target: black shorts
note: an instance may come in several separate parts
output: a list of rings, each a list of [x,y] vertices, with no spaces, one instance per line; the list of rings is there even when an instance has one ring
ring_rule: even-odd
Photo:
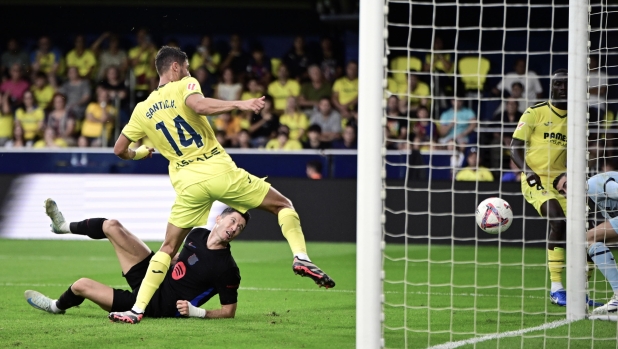
[[[132,291],[121,289],[113,289],[113,301],[111,311],[113,312],[130,310],[135,303],[138,291],[145,276],[151,259],[155,255],[151,250],[151,254],[143,260],[132,267],[127,273],[122,275],[126,280]],[[148,307],[148,313],[155,309],[150,309],[158,303],[153,301]]]

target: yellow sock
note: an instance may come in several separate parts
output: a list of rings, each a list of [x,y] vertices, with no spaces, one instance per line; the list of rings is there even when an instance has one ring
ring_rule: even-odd
[[[144,312],[153,295],[163,281],[168,271],[171,261],[171,257],[166,253],[159,251],[158,250],[152,258],[149,264],[148,269],[140,287],[137,297],[135,305],[133,309],[142,312]]]
[[[299,254],[307,254],[304,236],[301,228],[299,216],[294,210],[287,208],[280,210],[278,217],[278,222],[284,236],[287,240],[294,255]]]
[[[548,265],[550,273],[550,278],[552,282],[562,282],[562,272],[565,266],[565,249],[557,247],[552,250],[548,248]]]

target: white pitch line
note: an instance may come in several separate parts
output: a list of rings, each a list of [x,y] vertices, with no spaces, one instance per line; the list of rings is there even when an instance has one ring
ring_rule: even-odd
[[[453,342],[446,343],[430,347],[429,349],[452,349],[460,347],[465,345],[474,344],[485,341],[509,337],[518,336],[530,332],[545,330],[560,327],[568,324],[572,322],[572,320],[567,320],[565,319],[543,324],[539,326],[512,331],[494,334],[486,335],[479,337]]]
[[[355,290],[335,289],[324,290],[320,288],[308,289],[280,288],[270,288],[248,287],[241,287],[238,289],[249,291],[267,291],[290,292],[318,292],[341,293],[347,293],[352,294],[357,292]],[[473,297],[498,297],[498,295],[492,294],[466,293],[429,292],[416,291],[414,292],[408,292],[408,294],[422,295],[441,296]],[[66,287],[70,284],[34,283],[9,283],[0,283],[0,287]],[[523,297],[520,295],[507,295],[501,294],[500,298],[521,298]],[[534,299],[545,299],[545,297],[533,296],[525,296],[522,298]],[[114,288],[126,288],[129,286],[124,284],[122,285],[107,285]],[[385,291],[384,294],[404,294],[403,292],[393,291]]]

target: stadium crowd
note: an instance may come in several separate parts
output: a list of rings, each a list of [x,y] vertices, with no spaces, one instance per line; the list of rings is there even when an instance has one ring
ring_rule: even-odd
[[[48,36],[41,36],[30,52],[23,50],[18,39],[9,39],[1,56],[0,113],[0,147],[56,148],[61,147],[104,147],[112,145],[119,131],[128,121],[133,106],[157,87],[158,81],[154,61],[158,48],[146,29],[136,31],[134,47],[126,47],[119,36],[106,32],[89,44],[84,35],[75,35],[73,46],[63,52],[53,44]],[[240,35],[231,35],[226,50],[217,50],[210,36],[205,35],[192,47],[181,48],[188,52],[191,74],[199,81],[204,96],[227,100],[244,100],[266,95],[266,106],[259,114],[245,113],[229,113],[209,118],[218,139],[224,147],[294,150],[303,149],[356,149],[358,66],[356,61],[344,62],[339,50],[329,37],[322,38],[315,49],[306,45],[303,37],[297,35],[284,57],[268,57],[260,44],[253,43],[250,51],[245,51]],[[174,39],[159,44],[179,47]]]
[[[259,113],[228,113],[209,118],[219,141],[224,147],[292,150],[309,149],[355,149],[357,144],[358,96],[358,62],[344,61],[341,48],[330,38],[324,37],[317,43],[306,43],[302,36],[296,36],[283,57],[269,57],[259,43],[245,44],[240,36],[233,34],[224,45],[216,45],[208,34],[192,46],[180,48],[188,52],[191,74],[199,81],[204,96],[227,100],[244,100],[266,95],[266,107]],[[9,39],[1,56],[0,113],[0,147],[105,147],[111,145],[130,116],[132,108],[158,86],[154,60],[158,48],[146,29],[136,31],[132,47],[112,33],[104,33],[90,43],[83,35],[76,35],[72,46],[63,52],[53,44],[48,36],[41,36],[29,53],[22,49],[18,40]],[[470,57],[461,57],[456,62],[454,53],[446,49],[440,37],[436,37],[431,51],[424,58],[393,52],[389,58],[389,73],[387,77],[385,138],[387,149],[420,153],[429,149],[451,151],[452,178],[475,180],[513,179],[509,150],[511,135],[521,115],[526,108],[549,97],[547,88],[536,73],[528,69],[526,57],[515,58],[512,70],[496,82],[486,78],[489,68],[481,72],[485,59],[481,55],[466,63]],[[590,65],[591,121],[600,121],[606,114],[607,75],[600,71],[597,57],[591,56]],[[470,79],[464,77],[466,64],[477,69]],[[477,172],[470,169],[484,166],[494,170]],[[174,39],[157,44],[179,46]],[[494,131],[477,132],[487,126],[493,127]]]

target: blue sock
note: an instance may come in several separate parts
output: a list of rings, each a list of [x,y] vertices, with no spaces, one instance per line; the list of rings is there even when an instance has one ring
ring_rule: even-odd
[[[612,253],[609,249],[603,242],[597,242],[589,247],[588,253],[591,258],[605,277],[610,284],[615,293],[618,293],[618,269],[614,258]]]

